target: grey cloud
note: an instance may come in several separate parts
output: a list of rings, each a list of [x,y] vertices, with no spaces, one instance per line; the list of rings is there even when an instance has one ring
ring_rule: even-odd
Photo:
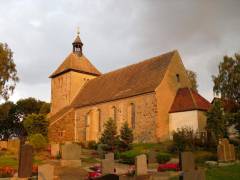
[[[170,1],[160,0],[142,0],[124,1],[104,0],[82,1],[70,0],[37,1],[23,0],[21,1],[14,0],[1,2],[0,11],[0,41],[7,42],[15,53],[14,56],[21,80],[12,98],[15,100],[23,96],[35,96],[49,101],[50,93],[50,81],[48,77],[71,51],[71,43],[74,38],[76,31],[76,27],[80,25],[80,35],[84,45],[84,52],[91,62],[103,72],[107,72],[126,65],[175,49],[179,51],[186,67],[191,69],[197,72],[201,93],[210,100],[212,97],[212,88],[211,75],[217,73],[217,65],[221,60],[223,55],[227,54],[231,55],[235,52],[239,51],[240,41],[240,21],[239,0],[194,0],[174,0]]]

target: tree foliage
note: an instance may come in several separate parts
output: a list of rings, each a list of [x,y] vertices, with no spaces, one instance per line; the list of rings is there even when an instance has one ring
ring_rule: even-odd
[[[216,95],[220,95],[222,97],[221,98],[230,100],[237,103],[239,106],[240,102],[240,54],[235,54],[235,57],[232,57],[224,56],[222,63],[221,61],[218,68],[218,75],[216,76],[212,76],[214,84],[213,90]]]
[[[234,125],[236,129],[240,132],[240,118],[239,120],[240,114],[240,54],[235,54],[235,56],[234,57],[224,56],[223,61],[219,63],[218,70],[218,75],[216,76],[212,76],[212,77],[214,84],[213,90],[215,94],[221,97],[221,99],[232,103],[235,107],[230,110],[232,111],[227,112],[226,118],[228,119],[229,125]]]
[[[221,100],[217,100],[215,101],[214,101],[213,105],[207,114],[207,125],[206,127],[209,132],[213,133],[213,134],[217,140],[220,138],[226,137],[227,135],[227,123],[226,116],[224,114],[224,110],[220,101]]]
[[[30,98],[22,99],[18,100],[16,104],[18,109],[19,114],[20,114],[24,117],[28,115],[29,114],[35,113],[36,114],[46,114],[50,112],[50,104],[39,100],[34,99],[36,98],[28,97]]]
[[[25,129],[26,129],[28,136],[30,136],[34,134],[41,134],[45,137],[47,137],[48,131],[48,120],[46,119],[46,115],[40,114],[30,114],[24,118],[23,123]]]
[[[117,129],[116,123],[111,117],[104,125],[104,132],[103,132],[101,137],[100,139],[100,143],[105,144],[107,145],[109,149],[113,151],[116,147],[117,142],[118,142]]]
[[[198,86],[197,79],[197,75],[194,71],[188,70],[187,69],[187,73],[190,83],[191,87],[193,90],[198,91],[198,88],[197,90]]]
[[[2,139],[6,140],[13,134],[15,134],[15,130],[17,126],[18,122],[19,123],[17,118],[16,117],[16,111],[15,104],[11,102],[6,102],[0,105],[0,139]]]
[[[2,98],[6,101],[13,92],[15,88],[16,84],[19,80],[18,76],[17,78],[17,73],[16,66],[13,59],[13,53],[7,44],[0,43],[0,98]]]
[[[127,122],[125,122],[121,128],[120,133],[120,139],[122,146],[126,149],[130,149],[130,146],[129,146],[133,141],[133,133],[131,127],[130,129]]]
[[[50,110],[49,106],[50,107],[49,103],[37,100],[33,98],[27,98],[25,99],[18,100],[16,104],[12,103],[14,102],[6,102],[2,104],[0,104],[0,139],[7,139],[10,137],[23,137],[27,135],[27,133],[23,125],[23,119],[29,115],[33,113],[37,114],[41,114],[46,115]]]

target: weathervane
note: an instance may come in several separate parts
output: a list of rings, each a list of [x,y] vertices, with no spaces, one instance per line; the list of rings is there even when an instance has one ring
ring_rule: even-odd
[[[80,29],[78,25],[77,30],[77,35],[81,34],[80,33]]]

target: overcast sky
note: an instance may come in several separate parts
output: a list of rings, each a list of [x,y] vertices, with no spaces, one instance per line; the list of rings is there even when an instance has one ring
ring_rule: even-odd
[[[14,101],[31,96],[43,100],[50,101],[50,80],[48,77],[72,50],[71,44],[75,37],[77,26],[80,26],[80,36],[84,44],[83,52],[97,68],[103,73],[176,49],[178,50],[182,58],[185,67],[196,72],[198,76],[199,90],[201,94],[209,100],[213,98],[211,75],[216,74],[218,64],[224,55],[232,56],[236,52],[240,52],[240,0],[93,0],[89,1],[85,0],[10,0],[6,1],[0,0],[0,42],[6,42],[14,52],[14,59],[17,65],[18,74],[20,79],[14,94],[10,99]]]

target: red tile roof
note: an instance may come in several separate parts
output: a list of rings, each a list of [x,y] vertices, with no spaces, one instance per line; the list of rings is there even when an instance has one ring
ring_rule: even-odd
[[[155,90],[161,82],[170,63],[174,54],[176,53],[176,51],[173,51],[154,57],[136,64],[131,65],[108,73],[102,75],[89,81],[79,92],[79,93],[74,100],[72,104],[75,107],[81,107],[115,100],[134,96],[147,93],[154,92]]]
[[[176,95],[170,110],[169,113],[178,112],[188,111],[193,110],[201,110],[206,111],[210,108],[211,104],[210,102],[209,102],[199,94],[195,91],[189,88],[182,88],[180,89],[179,89]]]

